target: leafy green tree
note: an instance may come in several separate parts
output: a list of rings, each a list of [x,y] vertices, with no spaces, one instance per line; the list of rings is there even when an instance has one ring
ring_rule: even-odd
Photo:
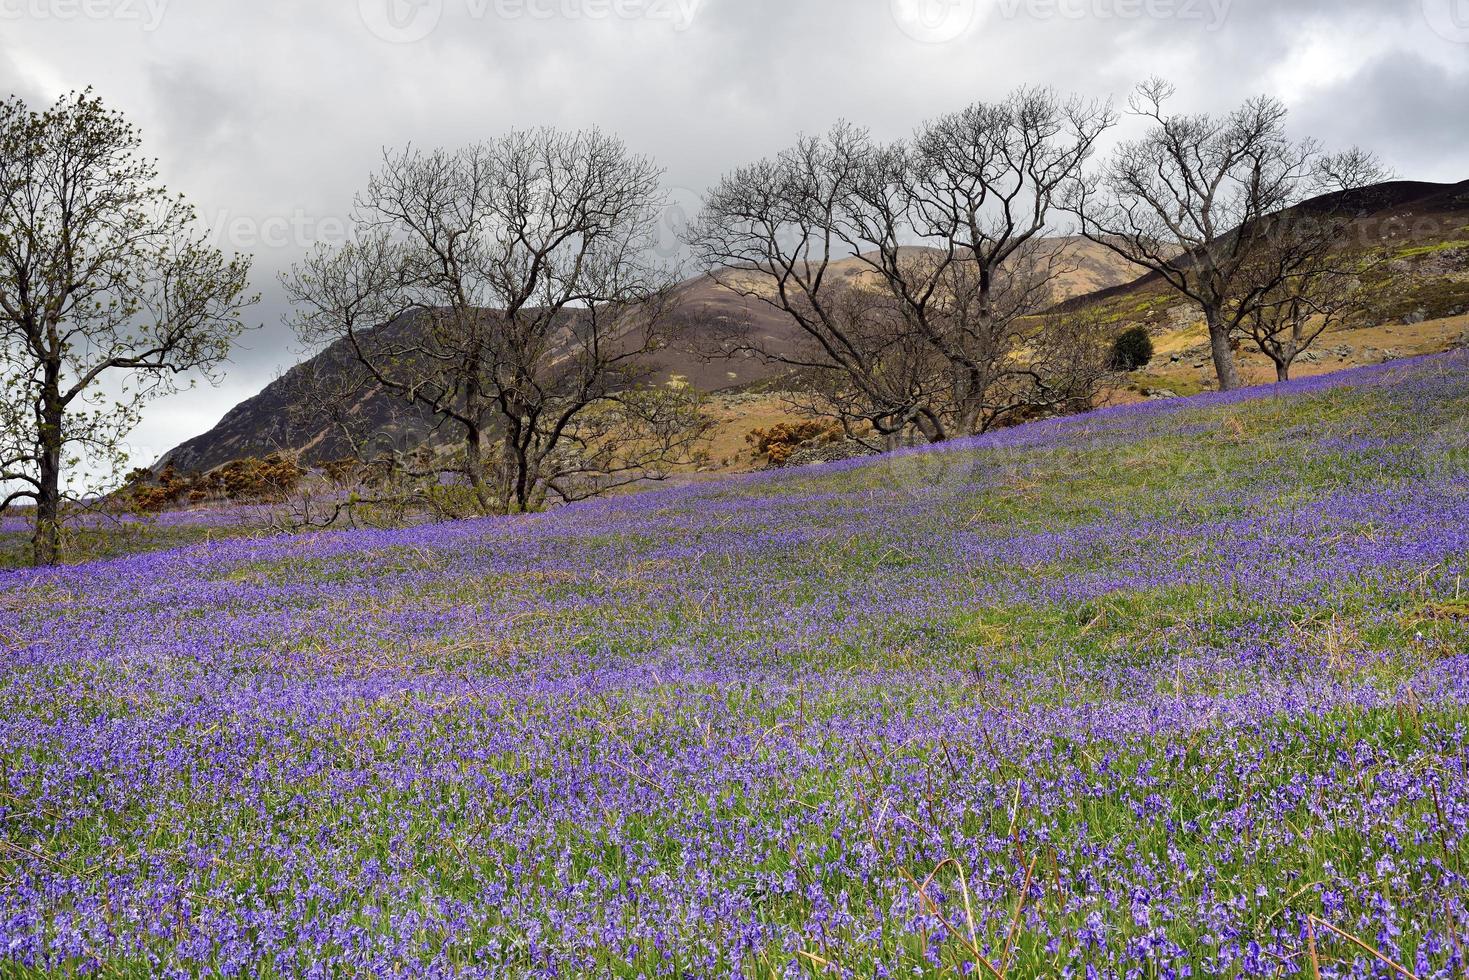
[[[117,471],[126,461],[122,444],[149,400],[192,384],[200,374],[211,380],[242,330],[250,260],[229,259],[206,242],[193,208],[158,184],[156,163],[141,156],[138,130],[89,91],[66,95],[47,109],[35,112],[16,96],[0,102],[0,513],[24,501],[34,505],[33,559],[39,565],[58,560],[68,472],[84,463]]]

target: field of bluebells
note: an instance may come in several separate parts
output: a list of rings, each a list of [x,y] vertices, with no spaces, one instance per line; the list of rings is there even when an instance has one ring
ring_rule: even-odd
[[[228,541],[0,578],[0,977],[657,976],[684,977],[1465,977],[1469,930],[1469,355],[1459,353],[1246,392],[1137,406],[1019,428],[949,448],[641,495],[522,518],[379,532]]]

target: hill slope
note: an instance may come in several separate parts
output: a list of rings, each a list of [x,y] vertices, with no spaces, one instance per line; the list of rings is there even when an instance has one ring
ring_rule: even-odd
[[[1463,972],[1469,796],[1469,354],[1454,354],[1198,400],[1145,404],[1030,426],[943,448],[572,507],[543,515],[414,529],[225,543],[85,567],[0,575],[0,821],[0,971],[114,974],[529,976],[925,975],[1387,976],[1386,960],[1422,978]]]
[[[1331,195],[1300,206],[1306,211],[1345,199],[1355,219],[1342,246],[1350,251],[1379,250],[1388,260],[1366,278],[1371,300],[1364,323],[1336,328],[1324,335],[1296,367],[1299,374],[1308,375],[1440,351],[1469,341],[1469,181],[1453,184],[1395,181],[1340,195]],[[1160,275],[1150,274],[1062,303],[1061,310],[1091,310],[1120,328],[1142,324],[1153,334],[1160,358],[1140,381],[1142,388],[1163,388],[1186,394],[1213,386],[1207,331],[1193,306],[1170,289]],[[1272,363],[1245,345],[1241,366],[1247,382],[1264,383],[1275,380]]]
[[[678,376],[703,392],[717,392],[767,382],[782,370],[754,359],[708,359],[703,353],[718,346],[714,333],[725,324],[751,325],[774,349],[790,349],[799,342],[799,333],[789,320],[765,303],[736,295],[703,275],[680,284],[675,291],[680,328],[667,348],[648,357],[648,368],[659,381]],[[215,427],[169,451],[157,464],[171,463],[185,471],[208,470],[234,459],[286,450],[302,451],[309,462],[319,463],[348,456],[351,449],[330,426],[292,424],[289,410],[294,390],[308,377],[332,378],[339,371],[334,365],[348,356],[345,346],[338,346],[295,368],[251,398],[232,408]],[[1129,280],[1135,272],[1127,263],[1108,250],[1082,239],[1055,239],[1053,246],[1067,251],[1067,271],[1056,284],[1058,298],[1068,298]],[[368,393],[353,407],[367,431],[386,432],[406,443],[425,436],[431,428],[430,421],[393,397]],[[843,279],[860,275],[864,267],[857,258],[833,262],[830,275]]]
[[[1297,366],[1297,374],[1310,375],[1440,351],[1469,342],[1469,182],[1449,185],[1397,180],[1350,194],[1358,216],[1345,246],[1385,248],[1393,258],[1374,274],[1368,323],[1331,332]],[[1213,387],[1206,332],[1194,311],[1154,275],[1136,276],[1137,270],[1108,249],[1081,239],[1056,239],[1075,254],[1075,267],[1057,285],[1063,309],[1092,309],[1120,328],[1141,323],[1153,333],[1160,358],[1135,380],[1133,398],[1155,393],[1190,394]],[[766,304],[736,296],[705,277],[695,277],[677,288],[683,331],[673,344],[649,359],[655,378],[682,377],[704,392],[732,392],[768,383],[779,371],[755,359],[709,360],[698,353],[716,345],[712,337],[727,324],[751,324],[772,348],[789,349],[800,341],[788,320]],[[304,451],[309,463],[347,456],[350,448],[326,426],[291,427],[287,422],[291,386],[302,378],[301,367],[234,408],[215,427],[173,449],[161,459],[187,470],[205,470],[243,456],[258,456],[284,449]],[[745,432],[787,418],[787,410],[776,400],[733,395],[716,399],[713,456],[725,469],[738,465]],[[367,395],[355,408],[370,428],[409,442],[425,436],[432,425],[391,396]],[[1273,381],[1273,368],[1263,356],[1244,350],[1241,367],[1246,380],[1257,383]],[[847,260],[834,264],[833,275],[848,278],[861,275],[861,263]],[[331,373],[331,360],[345,355],[336,349],[304,367]]]

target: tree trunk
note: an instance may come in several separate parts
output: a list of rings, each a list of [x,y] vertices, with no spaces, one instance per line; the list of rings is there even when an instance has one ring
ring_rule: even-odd
[[[477,426],[466,426],[465,441],[465,454],[464,473],[474,494],[482,514],[489,514],[495,510],[489,489],[486,483],[481,442],[481,433]]]
[[[1220,391],[1232,391],[1242,386],[1228,328],[1219,309],[1207,309],[1206,315],[1212,354]]]
[[[1290,380],[1290,362],[1286,361],[1278,361],[1276,363],[1277,383],[1283,383]]]
[[[915,419],[915,424],[925,441],[930,444],[936,444],[947,441],[947,436],[936,420],[921,412]]]
[[[39,483],[36,501],[35,525],[33,539],[33,563],[38,566],[55,565],[60,558],[60,482],[62,447],[62,426],[60,410],[47,408],[42,411],[39,445]]]
[[[501,450],[500,475],[503,496],[502,505],[506,513],[525,513],[532,508],[536,481],[532,479],[530,455],[517,439],[527,426],[523,420],[507,426],[507,434]]]
[[[515,453],[514,513],[528,513],[532,508],[532,497],[534,488],[528,454],[518,448]]]

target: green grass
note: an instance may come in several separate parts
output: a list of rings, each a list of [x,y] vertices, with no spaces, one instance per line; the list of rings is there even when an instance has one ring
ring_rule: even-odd
[[[167,550],[229,538],[248,537],[264,533],[261,528],[242,525],[233,527],[177,526],[172,527],[144,520],[117,523],[95,528],[68,527],[63,531],[62,552],[64,563],[77,564],[106,560],[133,554]],[[30,532],[0,531],[0,569],[31,566],[33,553]]]

